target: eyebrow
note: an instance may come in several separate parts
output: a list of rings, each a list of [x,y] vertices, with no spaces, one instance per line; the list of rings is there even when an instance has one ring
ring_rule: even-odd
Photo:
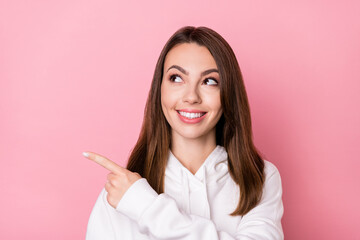
[[[170,69],[174,68],[178,70],[184,74],[186,75],[190,75],[188,74],[190,73],[181,67],[177,65],[172,65],[172,66],[168,68],[167,73]],[[218,70],[216,69],[208,69],[201,73],[201,77],[202,77],[209,74],[213,72],[217,72],[218,74]]]

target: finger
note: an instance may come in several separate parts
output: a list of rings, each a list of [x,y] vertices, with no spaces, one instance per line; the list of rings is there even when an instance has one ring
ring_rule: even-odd
[[[109,173],[107,176],[107,182],[111,184],[111,185],[115,187],[119,185],[119,180],[118,182],[117,176],[120,176],[118,175],[113,173]]]
[[[110,181],[114,178],[115,174],[113,173],[109,173],[107,176],[107,181]]]
[[[89,159],[92,160],[100,165],[114,173],[121,173],[125,170],[123,168],[107,158],[99,154],[98,154],[91,152],[84,152],[83,155]]]
[[[110,190],[111,192],[112,186],[108,181],[105,185],[105,189],[109,194]]]

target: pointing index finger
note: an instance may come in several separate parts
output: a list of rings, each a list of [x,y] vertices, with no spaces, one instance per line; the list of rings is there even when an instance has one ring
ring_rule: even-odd
[[[89,159],[92,160],[110,171],[114,173],[118,173],[123,172],[123,168],[107,158],[99,154],[98,154],[91,152],[84,152],[83,155]]]

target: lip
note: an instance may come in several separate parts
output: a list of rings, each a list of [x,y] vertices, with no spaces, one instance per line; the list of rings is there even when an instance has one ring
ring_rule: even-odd
[[[205,113],[207,112],[199,110],[193,109],[178,109],[175,111],[179,111],[193,113]]]
[[[205,117],[207,113],[207,112],[202,111],[198,110],[190,109],[181,109],[176,111],[181,121],[188,124],[193,124],[201,122]],[[183,116],[179,113],[179,111],[193,113],[205,113],[204,115],[198,118],[190,119],[187,118]]]

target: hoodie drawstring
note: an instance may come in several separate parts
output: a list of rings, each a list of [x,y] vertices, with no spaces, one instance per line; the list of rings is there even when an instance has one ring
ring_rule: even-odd
[[[183,209],[187,212],[185,213],[191,214],[190,203],[191,202],[190,195],[189,175],[188,177],[186,171],[182,170],[182,187],[183,185],[182,191],[183,195],[183,199],[182,204],[183,202]],[[207,172],[204,166],[201,170],[203,174],[202,189],[203,195],[205,199],[204,198],[204,203],[207,203],[204,210],[203,215],[205,217],[210,218],[210,209],[208,197],[207,186]]]
[[[182,177],[183,195],[183,208],[186,212],[186,213],[190,214],[190,190],[188,176],[187,178],[186,173],[183,169],[182,172]]]
[[[207,172],[205,167],[204,165],[203,169],[204,183],[203,181],[204,186],[205,196],[207,205],[206,208],[205,216],[209,219],[210,219],[210,209],[208,197],[208,193],[207,190],[208,192],[207,183]]]

